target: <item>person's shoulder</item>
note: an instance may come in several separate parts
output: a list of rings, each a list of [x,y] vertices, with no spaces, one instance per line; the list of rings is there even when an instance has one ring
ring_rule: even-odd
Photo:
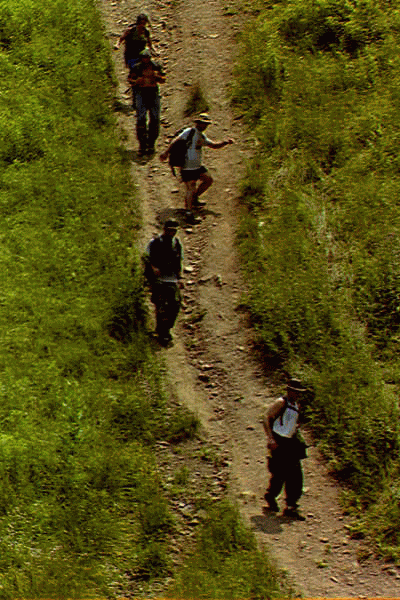
[[[189,134],[194,128],[190,127],[184,127],[180,133],[179,133],[177,137],[184,139],[186,139],[187,138]]]
[[[285,406],[286,402],[285,398],[283,397],[279,397],[274,401],[270,404],[266,406],[266,413],[271,416],[272,415],[273,416],[279,412]]]
[[[160,244],[162,240],[161,237],[161,235],[155,235],[149,242],[148,247],[151,248],[152,248]]]

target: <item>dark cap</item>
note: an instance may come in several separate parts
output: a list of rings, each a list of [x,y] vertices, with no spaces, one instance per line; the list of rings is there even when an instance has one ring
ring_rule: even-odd
[[[164,229],[176,229],[180,226],[179,225],[178,221],[170,219],[171,220],[167,220],[164,224]]]
[[[301,382],[300,380],[293,378],[294,379],[290,379],[287,385],[287,388],[292,390],[295,391],[302,392],[306,392],[307,390]]]

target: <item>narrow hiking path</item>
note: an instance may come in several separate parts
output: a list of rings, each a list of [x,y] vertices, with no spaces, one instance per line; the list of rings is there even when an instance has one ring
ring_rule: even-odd
[[[304,461],[305,491],[302,501],[302,510],[307,516],[306,522],[295,522],[263,512],[263,497],[267,477],[265,440],[260,418],[263,406],[277,396],[280,390],[274,383],[277,375],[266,376],[254,355],[250,330],[244,313],[237,309],[246,287],[241,274],[234,242],[238,211],[237,202],[239,181],[254,141],[232,117],[228,97],[235,47],[235,36],[240,24],[238,16],[225,16],[221,0],[150,0],[143,5],[130,0],[99,0],[111,46],[139,12],[147,12],[151,19],[154,44],[167,71],[167,82],[162,88],[162,128],[156,156],[142,161],[137,158],[137,144],[134,132],[135,114],[131,111],[121,50],[115,57],[121,125],[127,135],[126,144],[132,159],[132,176],[142,201],[143,219],[142,248],[167,217],[182,218],[183,186],[157,158],[176,129],[191,121],[183,118],[183,110],[192,86],[199,82],[210,105],[210,113],[214,123],[207,132],[212,139],[234,137],[236,144],[220,150],[206,150],[205,163],[216,181],[204,198],[208,202],[200,225],[182,228],[179,233],[185,252],[185,276],[184,305],[176,327],[174,346],[163,351],[173,393],[199,416],[209,438],[229,459],[229,494],[238,505],[245,520],[252,528],[261,547],[268,549],[280,567],[287,570],[297,589],[309,597],[400,597],[400,570],[370,557],[361,559],[365,552],[362,542],[349,538],[349,519],[342,515],[337,499],[337,488],[329,477],[316,449],[311,446],[308,459]]]

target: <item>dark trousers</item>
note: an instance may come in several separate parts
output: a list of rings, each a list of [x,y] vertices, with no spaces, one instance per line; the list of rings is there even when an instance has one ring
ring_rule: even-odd
[[[271,456],[268,459],[268,468],[271,475],[269,485],[266,494],[275,499],[278,497],[285,486],[286,502],[287,506],[292,507],[297,507],[297,504],[302,494],[303,480],[303,473],[300,459],[296,455],[296,443],[291,440],[285,440],[281,443],[278,442],[278,447],[271,452]]]
[[[178,285],[173,283],[155,283],[152,288],[152,292],[151,301],[155,304],[156,320],[156,332],[161,337],[166,337],[169,333],[170,330],[174,325],[180,309],[181,301],[181,295]]]
[[[158,138],[160,127],[160,98],[158,88],[133,88],[136,106],[136,124],[137,136],[141,150],[145,150],[148,147],[152,148]]]

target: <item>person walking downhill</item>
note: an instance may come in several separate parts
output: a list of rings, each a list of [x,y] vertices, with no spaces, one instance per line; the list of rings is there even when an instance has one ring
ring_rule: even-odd
[[[125,43],[124,56],[125,64],[129,71],[129,73],[140,59],[140,52],[144,50],[147,46],[152,53],[153,50],[151,37],[148,27],[149,23],[149,19],[147,15],[142,13],[137,16],[136,22],[128,27],[120,37],[114,47],[115,51],[119,49],[121,44]]]
[[[268,468],[271,475],[268,488],[264,496],[270,510],[277,513],[279,509],[276,499],[285,486],[286,506],[282,514],[296,520],[306,520],[298,511],[298,502],[302,494],[303,476],[301,460],[306,458],[306,450],[307,446],[298,431],[299,419],[305,404],[307,396],[305,394],[306,390],[299,380],[293,378],[288,382],[286,395],[276,400],[267,410],[262,420],[267,439],[267,446],[269,454],[268,461]]]
[[[213,149],[219,149],[224,147],[233,143],[232,138],[222,141],[214,141],[208,138],[204,132],[212,122],[207,113],[202,113],[194,119],[194,127],[187,127],[177,136],[173,139],[167,148],[160,156],[161,161],[167,160],[171,147],[178,139],[187,140],[187,149],[184,164],[181,170],[181,177],[186,186],[185,201],[185,210],[186,218],[189,223],[195,223],[196,221],[192,210],[206,205],[198,199],[210,188],[213,183],[213,179],[202,162],[202,147],[206,146]]]
[[[147,255],[151,270],[150,280],[151,294],[151,300],[155,306],[156,320],[156,334],[161,345],[166,346],[171,342],[172,338],[170,331],[174,325],[180,309],[181,301],[180,289],[183,285],[181,278],[183,251],[180,240],[176,237],[178,222],[171,219],[165,222],[162,234],[152,239],[147,247]]]
[[[160,126],[160,97],[158,84],[165,82],[165,74],[160,64],[157,63],[152,60],[150,50],[147,48],[140,53],[140,61],[131,69],[130,79],[134,92],[136,107],[136,126],[137,136],[139,143],[139,155],[150,154],[154,153],[154,146],[159,134]],[[147,124],[147,114],[149,114],[149,119]]]

